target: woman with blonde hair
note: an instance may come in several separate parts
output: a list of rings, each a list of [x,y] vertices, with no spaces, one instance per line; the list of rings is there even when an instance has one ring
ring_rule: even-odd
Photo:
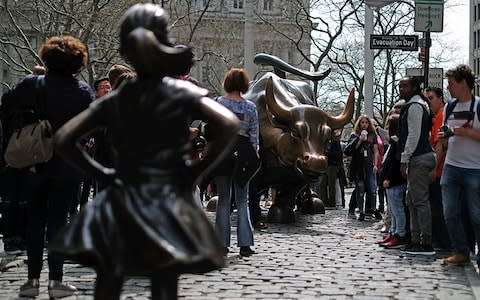
[[[358,220],[362,221],[365,219],[364,196],[366,191],[370,207],[375,208],[376,192],[376,174],[378,170],[378,154],[377,135],[371,119],[367,115],[363,114],[358,117],[352,133],[345,149],[344,153],[352,157],[349,170],[350,180],[355,182],[356,201],[360,212]]]

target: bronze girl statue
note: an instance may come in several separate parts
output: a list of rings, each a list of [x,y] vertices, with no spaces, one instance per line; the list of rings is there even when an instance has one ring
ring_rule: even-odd
[[[120,38],[120,52],[135,69],[139,77],[124,82],[117,90],[96,101],[86,110],[67,123],[56,134],[56,149],[61,156],[86,173],[109,183],[107,187],[76,217],[57,240],[50,245],[50,250],[95,268],[97,272],[95,299],[119,299],[124,278],[130,276],[147,276],[151,278],[152,299],[173,299],[177,297],[177,284],[179,273],[203,273],[219,268],[224,264],[222,244],[219,240],[214,229],[192,196],[193,181],[213,166],[217,158],[222,158],[231,145],[239,127],[237,118],[223,106],[206,97],[207,91],[190,83],[168,77],[183,74],[193,65],[193,53],[187,48],[174,48],[168,39],[168,18],[164,10],[154,4],[137,4],[129,9],[121,19]],[[115,168],[106,168],[87,155],[77,142],[83,136],[102,126],[107,128]],[[189,124],[195,119],[201,119],[210,123],[212,128],[210,144],[202,161],[189,161],[189,154],[192,145],[189,139]]]

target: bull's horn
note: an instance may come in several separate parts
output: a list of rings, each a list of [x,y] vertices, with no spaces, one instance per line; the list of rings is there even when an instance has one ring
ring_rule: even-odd
[[[266,84],[266,91],[265,98],[267,111],[271,112],[276,122],[281,123],[285,122],[285,121],[289,120],[290,110],[286,108],[285,108],[275,100],[274,92],[273,87],[273,78],[269,77]]]
[[[339,116],[333,117],[329,116],[328,124],[333,129],[331,130],[341,128],[348,123],[352,119],[354,110],[354,99],[355,89],[351,89],[348,99],[343,111]]]
[[[303,70],[297,68],[289,64],[278,57],[264,53],[260,53],[254,56],[254,62],[256,64],[265,65],[274,67],[275,74],[280,73],[282,74],[281,78],[285,79],[285,71],[295,75],[314,81],[324,80],[323,79],[330,74],[331,70],[330,68],[323,72],[310,72]]]

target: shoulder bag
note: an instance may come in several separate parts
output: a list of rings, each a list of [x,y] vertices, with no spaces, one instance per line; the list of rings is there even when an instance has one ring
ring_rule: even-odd
[[[4,158],[7,166],[14,168],[23,168],[33,166],[37,164],[46,162],[52,158],[54,150],[53,131],[50,123],[46,118],[45,80],[44,76],[37,76],[35,84],[35,104],[33,110],[36,120],[32,123],[22,125],[13,132],[9,140],[5,151]]]

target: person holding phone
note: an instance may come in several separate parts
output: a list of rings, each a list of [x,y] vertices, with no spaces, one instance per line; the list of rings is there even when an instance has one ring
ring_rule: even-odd
[[[478,247],[480,244],[480,203],[477,198],[480,193],[480,121],[476,114],[475,109],[480,101],[480,97],[472,95],[472,91],[474,87],[475,75],[469,66],[463,64],[447,71],[448,89],[451,95],[457,102],[451,114],[444,121],[445,126],[438,131],[439,142],[446,151],[445,163],[440,183],[441,185],[445,220],[454,251],[452,255],[443,260],[444,265],[462,265],[470,262],[469,253],[469,245],[466,237],[461,210],[466,204]],[[480,265],[480,254],[477,254],[476,263]]]
[[[360,212],[358,218],[359,222],[365,220],[364,198],[365,192],[368,195],[369,207],[375,208],[377,183],[376,182],[376,174],[379,167],[376,163],[379,161],[378,156],[377,134],[372,121],[367,115],[361,115],[356,122],[348,143],[344,151],[345,154],[352,157],[349,170],[350,179],[355,182],[355,189],[357,205]]]

